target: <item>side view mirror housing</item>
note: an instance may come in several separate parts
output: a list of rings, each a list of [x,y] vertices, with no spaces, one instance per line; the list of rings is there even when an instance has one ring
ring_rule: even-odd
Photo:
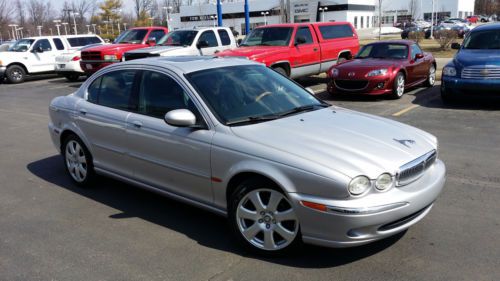
[[[306,38],[303,36],[298,36],[295,41],[295,46],[306,43]]]
[[[156,45],[156,38],[154,37],[150,37],[149,39],[148,37],[147,44],[150,45]]]
[[[37,47],[32,50],[32,52],[37,53],[43,53],[44,51],[42,47],[40,46]]]
[[[190,110],[186,109],[175,109],[177,110],[173,110],[166,113],[164,119],[167,124],[178,127],[188,127],[195,126],[196,124],[196,117]]]
[[[452,43],[451,48],[457,50],[459,50],[461,47],[462,46],[458,43]]]
[[[237,40],[237,44],[240,45],[242,43],[242,39],[241,38]]]
[[[420,53],[418,55],[417,53],[415,57],[416,59],[420,59],[424,58],[424,54]]]
[[[209,47],[209,45],[208,41],[204,40],[200,40],[196,45],[197,48],[199,49]]]

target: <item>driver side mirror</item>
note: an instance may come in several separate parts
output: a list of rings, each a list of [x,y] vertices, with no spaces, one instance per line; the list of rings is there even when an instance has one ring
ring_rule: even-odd
[[[459,50],[461,47],[462,46],[458,43],[452,43],[451,48],[457,50]]]
[[[241,38],[237,40],[238,47],[240,44],[241,46],[242,39]]]
[[[199,49],[209,47],[209,45],[208,41],[204,40],[200,40],[196,45],[197,48]]]
[[[295,46],[306,43],[306,38],[303,36],[298,36],[295,41]]]
[[[42,47],[40,46],[38,46],[32,50],[34,53],[43,53],[44,51]]]
[[[195,126],[196,124],[196,117],[190,110],[186,109],[175,109],[177,110],[172,110],[166,113],[164,119],[167,124],[178,127],[188,127]]]
[[[152,46],[155,45],[156,45],[156,38],[154,37],[150,37],[149,39],[148,37],[147,44]]]
[[[415,59],[423,59],[424,58],[424,54],[420,53],[419,53],[415,55]]]

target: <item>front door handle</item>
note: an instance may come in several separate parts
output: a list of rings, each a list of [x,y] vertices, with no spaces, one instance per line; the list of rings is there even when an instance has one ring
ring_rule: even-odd
[[[137,121],[133,121],[132,124],[135,128],[141,128],[143,124],[142,123],[142,122],[135,120]]]
[[[86,115],[87,114],[87,110],[85,109],[80,109],[79,111],[82,115]]]
[[[313,48],[314,53],[315,52],[318,51],[318,48]]]

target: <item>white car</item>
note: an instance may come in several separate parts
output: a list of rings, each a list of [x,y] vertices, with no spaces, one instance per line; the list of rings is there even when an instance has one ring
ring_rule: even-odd
[[[41,74],[46,73],[53,73],[55,69],[56,57],[71,50],[75,50],[82,46],[90,43],[103,42],[101,38],[95,35],[70,35],[66,36],[45,36],[24,38],[19,40],[6,52],[0,52],[0,79],[6,78],[11,83],[20,83],[24,81],[27,75]]]
[[[85,72],[81,68],[80,64],[81,58],[81,51],[87,48],[94,47],[99,45],[103,45],[103,43],[98,43],[85,46],[76,50],[70,51],[62,54],[56,57],[55,71],[58,75],[63,76],[69,81],[73,82],[78,80],[80,76],[85,75]]]
[[[181,29],[170,32],[157,42],[157,46],[139,49],[126,52],[124,56],[126,61],[140,58],[160,56],[188,56],[211,55],[225,50],[237,48],[236,41],[232,32],[228,27],[205,27],[204,28],[186,29]]]

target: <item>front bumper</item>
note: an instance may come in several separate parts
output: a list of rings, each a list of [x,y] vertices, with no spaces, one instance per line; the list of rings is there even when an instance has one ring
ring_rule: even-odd
[[[79,61],[72,61],[70,62],[56,62],[55,68],[55,72],[60,74],[73,73],[78,73],[83,74],[84,72],[81,67]]]
[[[464,79],[456,77],[444,76],[442,77],[441,90],[450,95],[459,95],[482,96],[500,96],[500,80],[488,79]]]
[[[335,79],[330,79],[327,85],[327,91],[332,94],[337,94],[335,93],[344,94],[354,94],[377,95],[383,95],[392,93],[393,81],[392,77],[379,77],[381,78],[363,79],[368,81],[367,86],[357,89],[348,89],[340,87],[336,84]],[[383,86],[379,87],[380,84],[383,84]],[[351,80],[354,81],[360,81],[358,80]],[[347,79],[341,79],[344,80],[349,80]]]
[[[81,61],[80,64],[81,69],[87,74],[92,74],[105,67],[114,63],[116,62],[102,61]],[[118,62],[120,61],[115,61]]]
[[[6,71],[6,66],[0,66],[0,79],[1,79],[3,78]]]
[[[435,200],[441,192],[445,182],[446,174],[445,164],[438,159],[432,167],[428,168],[424,176],[412,183],[401,187],[394,187],[387,192],[375,193],[356,199],[337,200],[325,199],[303,194],[293,193],[289,194],[300,222],[303,240],[306,243],[330,247],[351,247],[365,244],[391,236],[405,230],[423,218],[431,209]],[[300,201],[305,201],[317,203],[332,207],[326,213],[302,205]]]

